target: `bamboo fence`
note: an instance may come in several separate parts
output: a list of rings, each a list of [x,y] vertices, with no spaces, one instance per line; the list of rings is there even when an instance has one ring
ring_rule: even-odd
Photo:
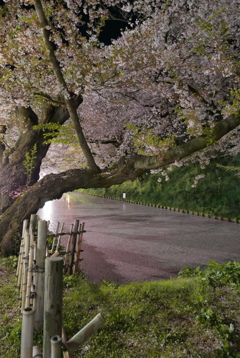
[[[38,231],[36,235],[36,216],[32,215],[29,222],[28,220],[24,220],[23,225],[19,256],[16,274],[17,278],[17,285],[19,292],[19,298],[21,302],[21,306],[22,310],[28,307],[35,306],[34,300],[38,294],[36,286],[39,280],[38,276],[43,276],[45,263],[44,262],[47,257],[55,257],[59,256],[63,257],[63,273],[74,274],[79,271],[79,263],[81,260],[80,256],[82,251],[82,243],[85,223],[81,223],[77,219],[71,226],[69,232],[63,232],[64,224],[57,223],[56,233],[48,233],[49,222],[38,220]],[[66,242],[67,240],[66,248],[61,245],[62,239],[64,236]],[[52,238],[51,248],[49,249],[48,238]]]
[[[70,358],[70,352],[74,350],[81,344],[102,325],[104,320],[100,313],[85,327],[81,330],[72,338],[68,342],[62,322],[62,279],[64,273],[71,274],[76,274],[79,270],[79,266],[83,236],[85,224],[81,223],[77,219],[71,226],[69,232],[64,232],[64,224],[58,223],[55,233],[48,233],[48,229],[49,223],[43,220],[37,221],[36,215],[31,215],[30,221],[24,220],[23,225],[18,264],[16,273],[19,296],[23,316],[21,342],[21,358],[43,357],[46,358]],[[33,345],[33,334],[34,330],[43,331],[43,356],[40,348]],[[66,248],[61,245],[62,239],[64,235],[67,240]],[[52,243],[49,249],[48,238],[52,237]]]

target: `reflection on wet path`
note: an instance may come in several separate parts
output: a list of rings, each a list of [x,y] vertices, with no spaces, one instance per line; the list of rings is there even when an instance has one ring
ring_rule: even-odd
[[[51,224],[50,228],[53,232],[58,222],[64,222],[67,228],[77,219],[85,223],[86,232],[83,238],[82,266],[89,278],[97,282],[101,279],[122,283],[137,280],[153,280],[175,276],[180,269],[185,265],[192,267],[205,264],[211,260],[221,261],[240,260],[240,225],[186,214],[114,200],[110,200],[74,192],[66,194],[62,199],[49,202],[37,213],[43,220],[50,220]]]

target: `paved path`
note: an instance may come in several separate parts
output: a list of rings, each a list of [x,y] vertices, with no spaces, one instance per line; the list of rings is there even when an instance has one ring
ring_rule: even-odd
[[[57,221],[64,222],[69,226],[76,218],[85,223],[87,232],[83,235],[83,246],[82,261],[81,265],[89,278],[95,282],[99,283],[101,279],[118,283],[125,283],[133,281],[154,280],[173,277],[186,265],[193,268],[208,263],[211,259],[220,262],[231,260],[240,260],[240,224],[228,222],[150,207],[113,200],[109,200],[78,193],[73,193],[60,200],[56,200],[46,203],[44,208],[39,211],[39,216],[43,219],[51,221],[51,230],[56,226]]]

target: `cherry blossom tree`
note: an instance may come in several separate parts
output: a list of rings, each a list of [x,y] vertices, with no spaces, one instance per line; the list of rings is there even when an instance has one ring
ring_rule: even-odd
[[[12,239],[23,219],[35,212],[48,200],[59,198],[65,192],[80,188],[105,187],[135,179],[151,169],[155,170],[185,160],[203,160],[221,151],[239,152],[239,98],[239,0],[222,0],[207,2],[196,0],[139,0],[135,1],[105,0],[100,1],[90,0],[47,0],[8,0],[0,6],[0,81],[1,167],[0,179],[2,218],[0,226],[3,253],[10,253]],[[81,168],[74,168],[39,178],[42,162],[51,147],[51,140],[60,136],[68,118],[72,127],[74,140],[79,146],[85,162]],[[99,148],[110,144],[115,148],[111,155],[104,153],[104,161],[96,162],[96,152]],[[117,23],[122,30],[115,36],[106,33],[106,29],[114,30]]]

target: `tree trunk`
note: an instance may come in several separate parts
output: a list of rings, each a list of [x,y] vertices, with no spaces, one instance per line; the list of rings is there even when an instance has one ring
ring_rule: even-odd
[[[42,160],[46,155],[50,145],[45,143],[43,130],[39,129],[33,129],[33,126],[39,124],[39,119],[32,109],[30,107],[19,109],[18,113],[21,118],[26,124],[27,130],[20,134],[19,138],[16,143],[14,150],[9,156],[8,164],[2,166],[0,174],[0,213],[3,213],[26,188],[34,184],[39,180],[39,176]],[[63,106],[51,106],[51,105],[46,108],[45,118],[45,122],[50,123],[55,123],[64,124],[69,117],[68,110]],[[26,169],[24,162],[28,152],[30,156],[33,150],[35,158],[34,157],[32,168]],[[78,107],[82,101],[82,97],[79,96],[74,99],[75,106]]]

